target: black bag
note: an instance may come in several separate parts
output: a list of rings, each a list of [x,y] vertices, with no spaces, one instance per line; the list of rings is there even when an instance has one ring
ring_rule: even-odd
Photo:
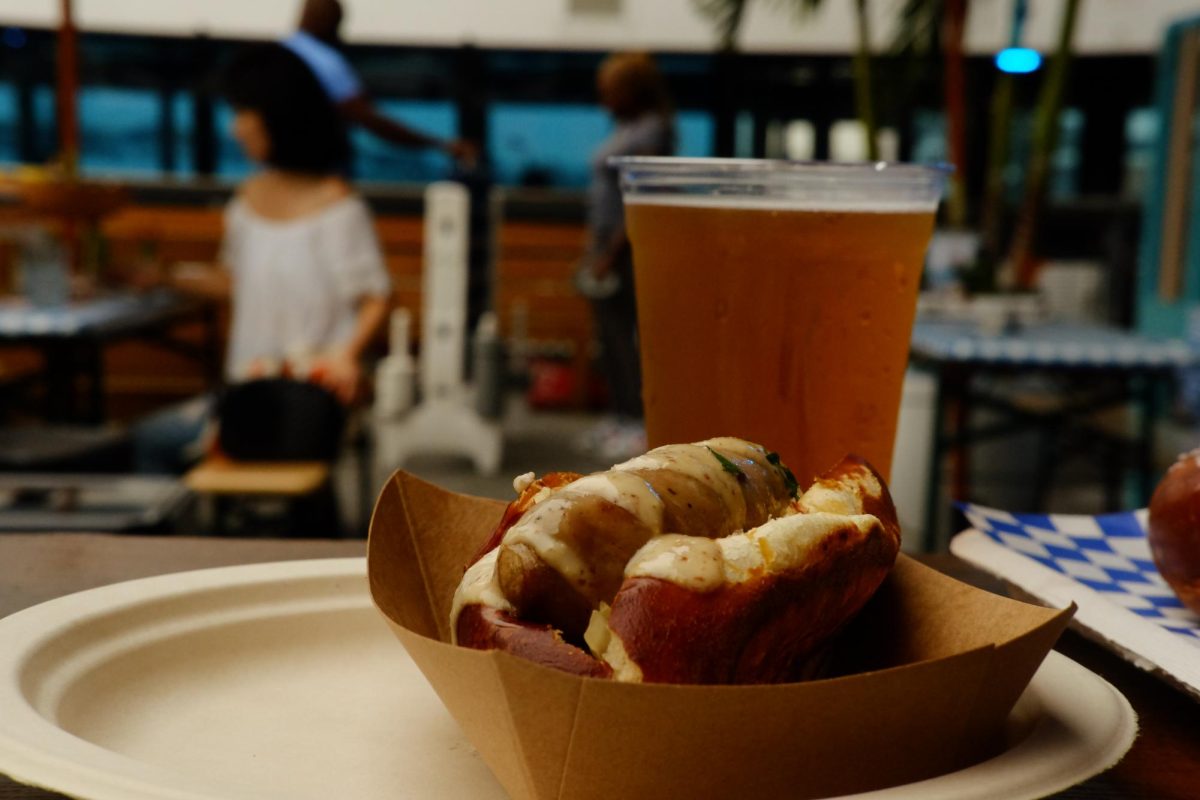
[[[232,459],[247,461],[332,461],[337,457],[346,420],[346,410],[331,392],[315,384],[282,378],[271,378],[238,383],[227,388],[218,402],[219,444],[221,451]]]

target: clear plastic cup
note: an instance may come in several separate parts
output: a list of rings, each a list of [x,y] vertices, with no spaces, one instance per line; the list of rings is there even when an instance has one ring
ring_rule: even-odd
[[[803,485],[849,453],[857,453],[888,475],[921,270],[947,172],[945,168],[890,163],[836,164],[757,160],[628,157],[610,160],[620,171],[627,227],[633,250],[647,433],[651,446],[725,435],[742,436],[779,452]]]

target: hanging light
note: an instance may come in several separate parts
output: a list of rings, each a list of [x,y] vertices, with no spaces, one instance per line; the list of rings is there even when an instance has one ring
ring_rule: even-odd
[[[996,67],[1003,72],[1017,74],[1024,74],[1034,72],[1042,65],[1042,55],[1034,49],[1023,47],[1010,47],[1002,50],[995,56]]]
[[[1014,0],[1009,46],[999,51],[995,57],[995,65],[1002,72],[1013,74],[1026,74],[1034,72],[1041,66],[1042,60],[1041,54],[1035,50],[1020,45],[1027,13],[1027,0]]]

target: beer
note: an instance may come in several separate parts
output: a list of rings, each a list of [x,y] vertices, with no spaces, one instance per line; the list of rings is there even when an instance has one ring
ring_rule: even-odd
[[[633,248],[648,441],[651,446],[733,434],[777,449],[803,485],[848,453],[857,453],[888,475],[924,253],[932,230],[935,203],[834,202],[823,208],[786,198],[726,199],[700,196],[625,195],[627,228]]]

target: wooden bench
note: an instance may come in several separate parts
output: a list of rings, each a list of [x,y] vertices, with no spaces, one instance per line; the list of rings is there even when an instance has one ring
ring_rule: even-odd
[[[281,531],[271,530],[272,535],[334,537],[341,536],[341,526],[331,483],[331,465],[320,461],[268,462],[235,461],[219,454],[209,456],[183,476],[186,487],[210,501],[214,533],[223,535],[231,531],[230,521],[236,508],[247,508],[254,503],[277,498],[286,508],[281,516],[284,527]],[[261,532],[262,528],[256,520],[252,532]]]
[[[584,242],[584,227],[576,223],[504,221],[497,237],[498,248],[493,296],[503,338],[520,333],[534,352],[546,350],[569,353],[578,386],[586,386],[593,354],[593,332],[590,306],[573,288],[572,273]],[[116,264],[133,264],[151,258],[166,264],[183,261],[215,262],[219,253],[224,210],[211,207],[129,206],[102,223],[110,260]],[[108,384],[115,393],[152,394],[157,399],[192,395],[203,389],[203,377],[187,359],[154,353],[144,345],[130,343],[113,347],[107,358]],[[376,229],[393,284],[393,304],[409,309],[413,316],[413,337],[419,344],[422,280],[423,220],[417,215],[383,215],[376,217]]]
[[[187,487],[198,494],[217,495],[266,495],[288,497],[298,497],[308,495],[320,489],[328,482],[330,475],[330,464],[315,461],[287,462],[242,462],[215,455],[206,458],[185,475],[184,482]]]

